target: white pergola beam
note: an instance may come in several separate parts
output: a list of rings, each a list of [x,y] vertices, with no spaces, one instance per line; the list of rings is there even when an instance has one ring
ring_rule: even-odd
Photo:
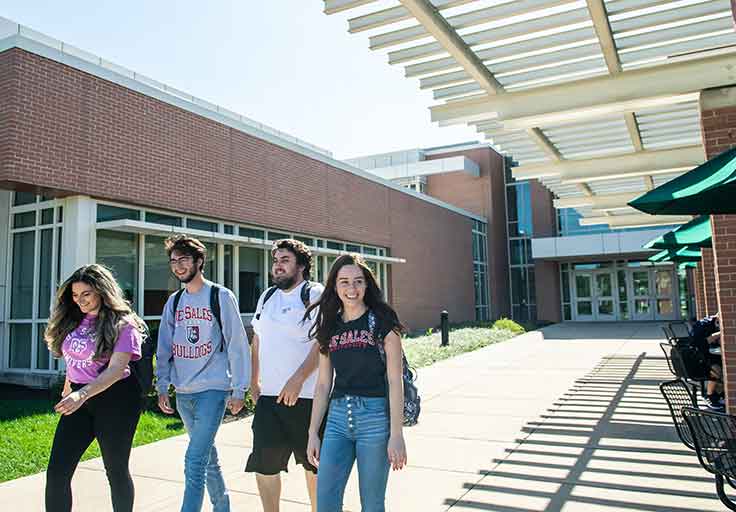
[[[657,174],[694,167],[701,164],[705,161],[705,154],[702,146],[696,145],[679,148],[660,150],[653,150],[587,159],[577,160],[565,160],[560,162],[537,164],[517,167],[512,170],[513,176],[517,179],[530,179],[546,177],[557,177],[564,183],[571,183]]]
[[[625,206],[629,202],[643,194],[643,192],[606,194],[581,197],[558,198],[553,201],[554,207],[558,209],[565,208],[571,208],[590,207],[594,209],[612,209]]]
[[[527,130],[527,133],[529,137],[539,148],[543,150],[548,157],[555,161],[560,161],[564,159],[558,150],[545,134],[543,133],[541,129],[535,127]]]
[[[668,216],[640,214],[634,214],[630,215],[609,216],[593,217],[584,217],[579,220],[580,224],[585,226],[606,224],[613,228],[636,227],[640,227],[686,223],[693,218],[690,216]]]
[[[506,124],[515,128],[525,128],[548,125],[556,121],[560,124],[577,121],[582,117],[597,117],[608,114],[634,111],[651,106],[663,105],[685,101],[686,93],[697,94],[700,90],[732,84],[735,78],[733,70],[736,66],[736,51],[703,58],[632,70],[613,75],[599,76],[562,84],[556,84],[511,92],[501,95],[490,95],[464,100],[453,101],[430,108],[432,121],[447,123],[460,123],[494,114]],[[525,120],[522,125],[512,125],[511,120]]]
[[[360,6],[375,2],[376,0],[324,0],[324,13],[328,15],[344,11]]]
[[[477,56],[432,5],[425,0],[401,0],[402,4],[422,25],[481,87],[489,96],[504,91],[500,84]]]
[[[403,6],[398,6],[353,18],[348,20],[349,27],[348,32],[355,33],[399,22],[408,19],[412,17],[411,13]],[[476,0],[432,0],[432,3],[436,9],[442,10],[458,6],[469,3]]]
[[[624,117],[629,135],[631,139],[635,151],[643,151],[644,149],[639,128],[637,121],[633,112],[625,112]]]
[[[609,73],[613,75],[621,72],[622,70],[611,28],[609,22],[607,12],[603,0],[587,0],[587,5],[601,48]]]

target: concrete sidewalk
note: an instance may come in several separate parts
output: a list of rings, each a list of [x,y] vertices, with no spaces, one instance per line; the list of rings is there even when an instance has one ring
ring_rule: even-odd
[[[698,464],[695,455],[678,440],[657,385],[670,377],[658,345],[661,329],[654,323],[623,324],[560,324],[420,370],[418,384],[424,401],[420,425],[405,430],[410,467],[390,475],[387,505],[389,511],[489,510],[502,512],[653,511],[696,512],[724,510],[715,494],[713,479]],[[130,463],[136,484],[136,511],[178,511],[183,490],[183,458],[187,438],[177,437],[135,449]],[[253,475],[241,472],[253,441],[248,420],[223,425],[217,440],[234,510],[261,510]],[[74,480],[75,512],[109,510],[109,493],[100,459],[81,463]],[[44,473],[0,485],[0,500],[10,510],[28,512],[42,511]],[[283,511],[309,511],[302,470],[292,466],[283,484]],[[345,510],[360,511],[355,471],[346,491]]]

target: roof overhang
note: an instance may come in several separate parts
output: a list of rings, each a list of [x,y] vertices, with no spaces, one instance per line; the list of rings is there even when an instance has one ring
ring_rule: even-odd
[[[578,200],[618,193],[644,193],[703,162],[704,154],[696,155],[693,147],[702,147],[699,98],[702,90],[731,86],[736,80],[736,34],[730,0],[608,0],[526,0],[495,2],[480,0],[400,0],[400,5],[387,8],[367,0],[325,0],[325,13],[350,10],[348,22],[350,33],[372,29],[368,42],[371,50],[388,49],[388,64],[405,66],[405,76],[418,78],[420,89],[431,90],[438,103],[430,107],[432,120],[442,125],[472,123],[498,150],[520,164],[513,174],[518,179],[537,177],[561,200]],[[604,168],[575,164],[579,161],[625,157],[626,166]],[[604,208],[576,207],[585,218],[626,207],[608,203]],[[627,227],[621,215],[602,215],[611,218],[610,227]],[[569,163],[577,167],[574,172],[555,172]],[[642,218],[629,215],[629,220],[639,224]]]
[[[118,220],[96,222],[96,229],[100,229],[158,236],[169,236],[180,233],[191,235],[203,241],[264,249],[271,249],[273,243],[272,241],[217,232],[213,232],[159,224],[129,219],[122,219]],[[363,255],[365,260],[390,264],[401,263],[406,263],[406,259],[394,257],[367,255]],[[311,253],[332,256],[339,256],[348,252],[324,248],[310,247]]]

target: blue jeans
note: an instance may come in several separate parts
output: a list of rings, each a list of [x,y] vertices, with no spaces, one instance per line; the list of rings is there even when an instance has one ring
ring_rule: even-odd
[[[201,392],[189,394],[177,394],[176,401],[177,408],[189,436],[190,440],[185,456],[185,488],[181,512],[200,512],[203,503],[205,480],[214,512],[230,512],[230,505],[228,496],[214,443],[215,437],[223,417],[229,392],[214,389]]]
[[[362,512],[385,512],[385,494],[390,466],[387,451],[389,432],[389,423],[386,398],[371,398],[346,395],[345,397],[333,399],[330,403],[326,427],[321,448],[317,482],[317,512],[340,512],[342,508],[345,487],[354,463],[357,458],[359,485]]]

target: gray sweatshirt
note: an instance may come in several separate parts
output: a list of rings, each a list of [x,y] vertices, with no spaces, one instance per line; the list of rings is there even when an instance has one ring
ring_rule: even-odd
[[[175,293],[169,297],[163,310],[158,337],[156,369],[157,389],[160,394],[167,392],[172,383],[178,393],[193,393],[209,390],[232,390],[233,398],[242,399],[250,381],[251,363],[246,333],[242,323],[235,295],[228,289],[220,286],[220,301],[222,332],[210,306],[211,282],[205,280],[205,285],[194,295],[185,290],[182,294],[175,314],[172,310]],[[224,336],[224,348],[220,351]]]

